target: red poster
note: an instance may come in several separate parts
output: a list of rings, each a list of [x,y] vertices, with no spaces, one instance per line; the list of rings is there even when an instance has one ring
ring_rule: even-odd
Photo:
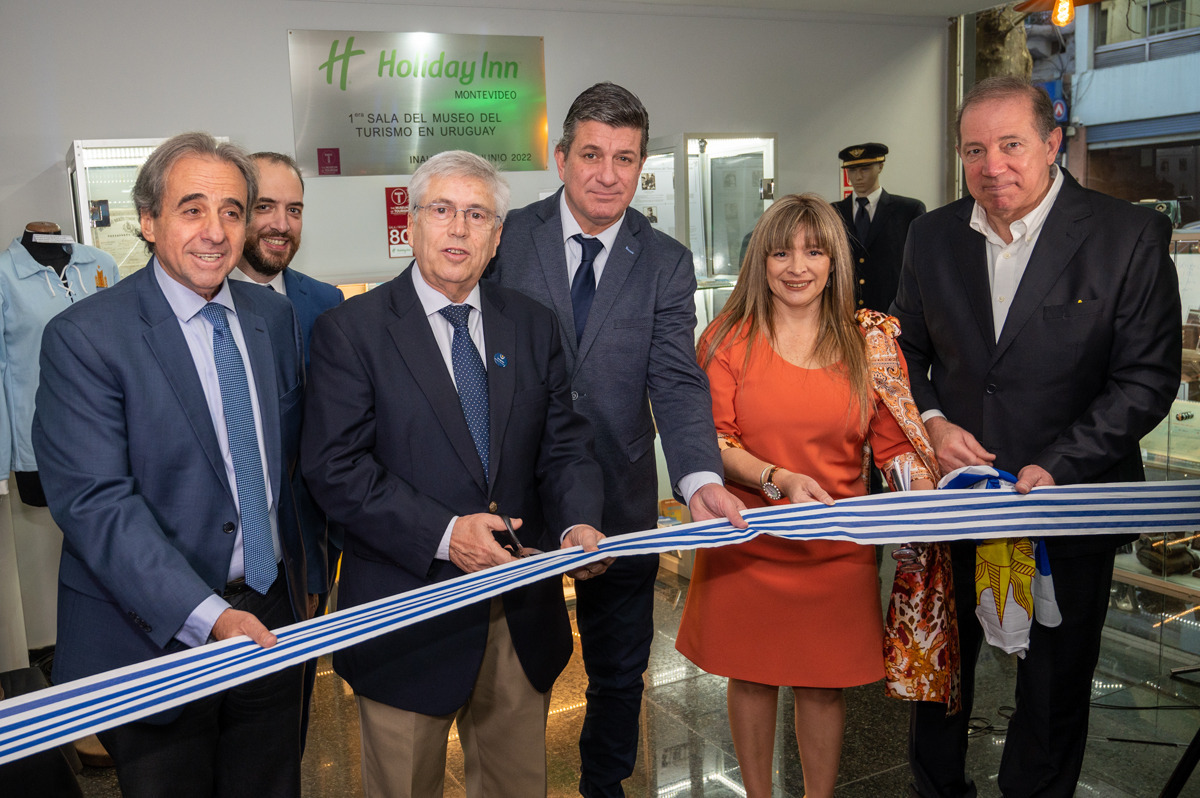
[[[409,238],[409,222],[410,214],[408,188],[404,187],[391,187],[385,189],[387,221],[387,233],[390,258],[404,258],[412,256],[412,249]]]

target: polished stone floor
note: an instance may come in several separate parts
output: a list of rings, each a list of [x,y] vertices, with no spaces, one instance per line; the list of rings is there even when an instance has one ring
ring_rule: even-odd
[[[1095,678],[1091,738],[1077,796],[1124,798],[1158,795],[1200,722],[1200,672],[1190,681],[1169,678],[1170,668],[1200,662],[1200,626],[1194,619],[1195,605],[1140,589],[1115,586],[1099,669]],[[674,651],[674,637],[686,594],[687,581],[663,570],[657,587],[656,636],[647,683],[641,751],[635,772],[625,785],[629,797],[744,796],[725,715],[724,680],[701,672]],[[906,759],[907,710],[903,703],[884,697],[880,683],[847,691],[848,721],[837,798],[904,798],[908,782]],[[324,663],[317,680],[313,721],[303,768],[305,798],[360,795],[358,728],[353,699],[345,684]],[[973,718],[974,735],[969,748],[969,766],[983,798],[1000,796],[995,780],[1012,694],[1016,658],[986,649],[980,661],[978,699]],[[552,796],[577,796],[578,758],[576,743],[582,719],[583,673],[578,655],[555,687],[547,742]],[[802,798],[802,777],[795,746],[789,694],[781,694],[776,751],[776,798]],[[119,796],[112,772],[87,768],[80,778],[86,797]],[[446,783],[446,796],[464,796],[461,751],[452,743]],[[1200,798],[1199,773],[1181,795]]]

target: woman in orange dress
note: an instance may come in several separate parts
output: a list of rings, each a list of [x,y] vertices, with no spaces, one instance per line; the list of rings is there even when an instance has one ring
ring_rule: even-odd
[[[865,494],[863,444],[869,442],[876,464],[885,471],[896,457],[911,465],[915,490],[934,487],[900,426],[872,390],[866,345],[854,315],[853,269],[844,225],[830,204],[814,194],[784,196],[766,211],[752,234],[737,285],[725,307],[702,336],[697,352],[710,380],[714,415],[728,488],[749,507],[811,501],[825,502]],[[883,677],[883,632],[874,547],[835,541],[790,541],[764,534],[742,545],[698,550],[676,648],[705,671],[726,676],[730,727],[748,798],[771,795],[773,749],[779,685],[793,687],[796,732],[807,798],[831,798],[836,783],[845,717],[842,688],[877,681]]]

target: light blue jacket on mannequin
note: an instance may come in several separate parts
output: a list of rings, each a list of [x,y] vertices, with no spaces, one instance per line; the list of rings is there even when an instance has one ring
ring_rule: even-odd
[[[49,320],[77,300],[118,282],[118,270],[112,257],[102,250],[79,244],[70,245],[71,258],[64,270],[65,284],[54,269],[37,263],[17,237],[0,255],[0,382],[4,391],[0,407],[0,479],[6,480],[10,471],[36,471],[37,467],[30,438],[36,390],[39,382],[39,356],[43,330]]]

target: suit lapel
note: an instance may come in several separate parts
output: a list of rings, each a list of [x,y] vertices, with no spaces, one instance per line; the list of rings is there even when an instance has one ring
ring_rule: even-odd
[[[396,318],[386,327],[401,358],[426,399],[458,456],[482,491],[486,484],[481,462],[462,411],[458,395],[412,283],[415,263],[386,287],[391,293],[391,310]]]
[[[143,336],[171,388],[200,444],[202,450],[232,500],[233,493],[226,476],[224,463],[213,423],[192,355],[175,315],[158,285],[152,266],[147,266],[130,278],[138,280],[140,318],[146,326]]]
[[[991,293],[987,265],[986,240],[983,235],[972,229],[969,224],[974,203],[967,201],[959,211],[960,223],[948,235],[954,256],[952,270],[956,271],[962,282],[964,292],[989,356],[994,354],[996,341],[991,303]]]
[[[870,225],[866,242],[864,242],[864,246],[868,246],[876,240],[886,220],[892,209],[892,201],[890,196],[885,190],[881,190],[880,198]]]
[[[490,438],[489,467],[492,477],[489,481],[489,494],[501,467],[502,447],[515,391],[517,364],[512,361],[516,350],[516,335],[514,322],[504,314],[503,300],[492,293],[490,285],[481,284],[481,302],[485,338],[484,359],[488,377]]]
[[[271,487],[271,496],[280,497],[281,473],[280,453],[282,452],[279,423],[280,416],[278,386],[275,374],[276,367],[275,358],[265,320],[251,309],[244,298],[240,302],[235,297],[235,306],[254,376]]]
[[[1014,297],[997,345],[996,357],[1002,355],[1038,307],[1042,305],[1047,294],[1065,270],[1087,234],[1087,226],[1078,223],[1092,213],[1090,205],[1074,179],[1064,172],[1064,181],[1059,194],[1047,217]]]
[[[634,229],[637,220],[627,212],[619,230],[602,272],[579,346],[578,361],[582,361],[586,356],[616,301],[640,254],[641,247],[637,237],[641,230],[640,224]]]
[[[574,335],[566,332],[575,330],[573,310],[570,293],[564,247],[562,223],[558,213],[559,192],[547,199],[539,210],[540,224],[531,229],[539,261],[552,303],[552,308],[558,318],[562,333],[562,338],[569,362],[568,369],[572,368],[578,349]]]

